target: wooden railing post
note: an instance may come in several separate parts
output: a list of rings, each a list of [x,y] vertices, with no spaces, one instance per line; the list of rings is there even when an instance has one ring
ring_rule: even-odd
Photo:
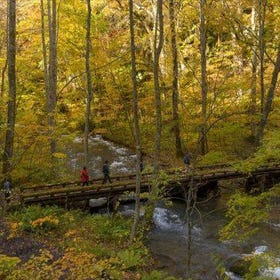
[[[65,209],[68,210],[69,208],[69,193],[67,190],[65,200]]]

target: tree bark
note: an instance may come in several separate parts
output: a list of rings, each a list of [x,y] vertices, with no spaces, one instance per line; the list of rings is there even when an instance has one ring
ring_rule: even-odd
[[[134,17],[133,0],[129,0],[129,7],[130,29],[130,39],[131,61],[131,74],[133,89],[133,104],[134,126],[135,141],[136,151],[136,174],[135,205],[135,209],[134,220],[131,232],[130,239],[131,243],[134,238],[135,238],[139,222],[140,216],[140,198],[141,176],[140,166],[141,162],[141,142],[140,138],[139,115],[138,101],[137,80],[136,57],[135,43],[134,24]]]
[[[9,95],[7,117],[7,126],[5,140],[5,144],[3,158],[3,163],[2,172],[6,177],[12,170],[12,161],[14,149],[14,136],[16,113],[16,0],[9,0],[8,3],[8,47],[7,52],[8,74],[8,81]]]
[[[153,181],[150,192],[149,204],[147,206],[145,213],[145,217],[148,222],[152,220],[153,212],[155,207],[155,203],[158,198],[158,190],[160,167],[161,141],[162,119],[161,96],[161,91],[159,77],[159,64],[161,52],[163,47],[164,39],[163,11],[163,0],[156,0],[156,8],[154,30],[153,53],[153,63],[154,85],[154,91],[155,113],[156,115],[155,120],[156,124],[155,133],[154,150],[153,169]]]
[[[48,119],[49,131],[50,135],[50,149],[52,156],[56,150],[56,143],[54,135],[55,129],[55,113],[57,98],[57,21],[56,4],[56,0],[48,0],[48,15],[49,37],[49,64],[48,73],[49,79],[48,83],[49,91],[49,97],[47,101]]]
[[[171,37],[172,56],[173,70],[172,93],[172,106],[173,118],[174,126],[173,128],[175,140],[176,155],[179,157],[183,155],[181,140],[180,133],[180,125],[179,121],[178,104],[179,93],[178,76],[179,76],[178,71],[178,53],[177,48],[176,27],[174,11],[174,0],[169,0],[169,21]]]
[[[0,97],[3,97],[5,89],[5,75],[8,65],[8,59],[7,55],[8,45],[8,22],[9,18],[8,11],[8,0],[6,4],[7,4],[6,11],[7,9],[6,22],[6,45],[6,58],[5,63],[2,69],[1,74],[1,88]],[[0,119],[1,121],[1,117]]]
[[[163,47],[164,37],[163,17],[162,4],[163,6],[162,0],[157,0],[157,6],[156,23],[154,41],[154,65],[153,69],[154,75],[154,89],[155,99],[156,121],[155,146],[154,170],[156,175],[159,173],[160,165],[161,141],[162,120],[161,99],[161,94],[159,76],[159,65],[160,55]],[[158,33],[159,30],[159,35]]]
[[[259,144],[261,143],[263,136],[265,127],[267,123],[268,119],[268,117],[272,109],[272,105],[274,97],[275,90],[277,83],[278,77],[280,70],[280,46],[279,44],[278,48],[276,60],[274,67],[273,73],[272,74],[272,78],[270,84],[265,101],[265,102],[259,125],[257,137],[258,143]]]
[[[265,73],[264,64],[265,45],[264,38],[265,19],[266,7],[267,1],[265,0],[258,0],[258,37],[259,57],[260,71],[259,75],[260,83],[260,100],[261,112],[262,114],[264,109],[265,95],[264,74]]]
[[[49,81],[48,64],[47,51],[46,40],[45,21],[45,15],[44,4],[44,0],[40,0],[40,4],[41,20],[41,31],[42,47],[43,59],[44,75],[45,89],[46,103],[49,104]]]
[[[251,61],[252,66],[251,89],[251,101],[250,108],[251,128],[251,135],[255,140],[256,138],[256,129],[257,125],[255,119],[256,119],[257,107],[257,101],[256,103],[257,97],[257,69],[258,65],[257,54],[257,47],[253,46],[252,60]],[[252,8],[251,21],[251,26],[253,34],[257,33],[256,32],[256,13],[255,0],[253,0]]]
[[[252,68],[251,87],[251,103],[250,107],[251,123],[251,134],[255,139],[256,135],[256,129],[257,125],[255,119],[256,119],[257,109],[257,101],[256,103],[257,97],[257,57],[256,53],[253,53],[252,62]]]
[[[87,91],[86,106],[85,117],[84,138],[84,162],[85,166],[88,166],[88,155],[89,151],[88,144],[89,131],[90,119],[91,108],[92,94],[93,96],[92,89],[92,79],[90,67],[90,63],[91,41],[91,23],[92,11],[91,4],[90,0],[87,0],[87,12],[86,33],[86,46],[85,63],[87,82]]]
[[[201,153],[202,155],[206,154],[208,150],[207,139],[207,94],[208,90],[207,79],[207,72],[206,49],[206,29],[205,16],[206,0],[200,0],[200,52],[201,58],[200,62],[201,72],[201,100],[202,104],[201,117],[202,121],[201,125],[200,140]]]

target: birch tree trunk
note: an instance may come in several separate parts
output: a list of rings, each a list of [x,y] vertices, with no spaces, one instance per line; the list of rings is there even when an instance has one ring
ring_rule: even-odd
[[[201,58],[200,62],[201,72],[201,105],[202,103],[201,112],[201,117],[202,121],[201,125],[200,140],[201,153],[202,155],[206,154],[208,150],[207,137],[207,94],[208,88],[207,81],[206,48],[206,29],[205,16],[206,0],[200,0],[200,52]]]
[[[14,132],[15,128],[16,108],[16,0],[10,0],[7,5],[8,9],[8,44],[7,53],[8,75],[8,90],[9,98],[8,102],[7,121],[7,126],[6,130],[4,151],[3,158],[3,162],[2,173],[7,177],[12,170],[12,161],[14,149]]]
[[[139,222],[140,214],[140,198],[141,176],[140,168],[141,160],[141,146],[140,133],[139,120],[138,97],[137,85],[136,54],[135,45],[134,22],[134,15],[133,0],[129,0],[129,8],[130,30],[130,39],[131,61],[131,74],[133,89],[133,104],[134,126],[135,141],[136,151],[136,183],[135,196],[136,194],[135,201],[135,209],[134,220],[130,237],[130,242],[135,238]]]
[[[86,33],[86,45],[85,64],[87,80],[87,91],[86,106],[85,117],[84,138],[84,162],[85,166],[88,166],[88,155],[89,151],[88,144],[89,130],[90,118],[91,108],[92,94],[93,96],[92,89],[92,80],[90,67],[90,63],[91,41],[91,23],[92,11],[91,4],[90,0],[87,0],[87,12]]]
[[[174,11],[174,0],[169,0],[169,21],[171,37],[172,57],[173,66],[173,70],[172,93],[172,105],[173,119],[174,125],[173,129],[174,133],[175,141],[176,154],[178,157],[183,155],[180,133],[180,127],[178,109],[179,88],[178,81],[178,55],[177,46],[176,29],[176,25]]]

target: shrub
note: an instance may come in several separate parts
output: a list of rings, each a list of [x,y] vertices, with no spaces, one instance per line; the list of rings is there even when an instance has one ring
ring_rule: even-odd
[[[17,265],[20,261],[20,259],[16,257],[12,257],[4,255],[0,255],[0,279],[5,279],[4,277],[8,275]]]
[[[42,234],[57,229],[61,226],[61,215],[63,210],[56,207],[48,207],[44,208],[39,206],[31,206],[27,208],[22,212],[17,212],[11,215],[10,217],[17,222],[19,222],[19,229],[24,231],[37,233]]]
[[[212,151],[201,157],[199,159],[199,164],[202,165],[210,165],[223,163],[230,162],[233,160],[224,152],[222,151]]]
[[[92,231],[96,239],[100,239],[99,240],[104,242],[106,241],[110,241],[114,240],[116,242],[124,241],[125,240],[129,237],[131,224],[131,220],[123,217],[115,216],[112,218],[104,216],[94,216],[92,217],[87,217],[84,223],[88,227],[90,231]]]
[[[142,254],[141,252],[127,249],[128,250],[120,251],[117,255],[122,262],[122,265],[124,269],[128,270],[132,270],[136,268],[137,266],[145,264],[142,258]]]

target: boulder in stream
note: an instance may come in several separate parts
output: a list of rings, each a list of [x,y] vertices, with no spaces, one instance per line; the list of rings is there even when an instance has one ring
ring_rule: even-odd
[[[103,207],[107,205],[107,199],[106,197],[102,197],[100,198],[94,199],[90,199],[89,202],[89,206],[90,208],[94,208]]]

